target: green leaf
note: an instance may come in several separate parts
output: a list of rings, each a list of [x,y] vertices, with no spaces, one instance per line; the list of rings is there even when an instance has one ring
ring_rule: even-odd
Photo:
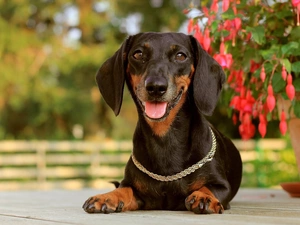
[[[293,82],[293,84],[295,88],[296,92],[300,92],[300,78],[296,78]]]
[[[300,61],[296,62],[295,61],[292,65],[291,70],[296,73],[300,73]]]
[[[281,49],[282,54],[287,55],[289,55],[293,53],[294,51],[294,50],[299,48],[299,43],[295,42],[289,42],[289,43],[282,46]]]
[[[249,33],[250,31],[252,35],[252,37],[256,43],[260,44],[258,45],[263,45],[265,42],[265,29],[264,27],[260,25],[261,26],[251,27],[246,27],[246,29]]]
[[[292,67],[290,61],[287,59],[282,59],[281,61],[281,65],[282,63],[285,67],[288,73],[291,73]]]
[[[266,74],[268,74],[268,75],[272,73],[274,66],[274,64],[269,62],[268,62],[264,63],[264,65]]]
[[[212,33],[216,33],[215,32],[218,28],[219,21],[215,20],[216,21],[213,21],[211,25],[211,29]]]
[[[293,40],[299,40],[300,38],[300,26],[295,26],[292,30],[290,34],[290,38]]]
[[[231,20],[235,18],[236,18],[236,16],[232,8],[229,8],[226,12],[222,14],[222,19],[226,20],[227,19]]]
[[[292,10],[278,10],[275,14],[276,17],[280,19],[286,18],[293,15],[293,14]]]
[[[285,88],[286,84],[286,82],[282,79],[281,74],[282,73],[276,72],[278,73],[274,73],[272,81],[273,90],[275,93],[279,93],[280,92]]]
[[[268,122],[272,120],[272,114],[270,113],[268,113],[266,117]]]
[[[294,113],[296,116],[296,117],[300,118],[300,101],[296,101],[294,107]]]
[[[264,50],[260,50],[259,52],[264,59],[267,60],[271,59],[273,56],[274,55],[278,55],[280,51],[280,47],[277,45],[273,45],[268,49]]]

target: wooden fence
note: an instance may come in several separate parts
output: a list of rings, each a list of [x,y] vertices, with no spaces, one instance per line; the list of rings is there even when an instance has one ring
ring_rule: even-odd
[[[123,177],[124,167],[131,154],[132,145],[131,141],[123,141],[117,142],[113,141],[99,142],[73,141],[0,141],[0,190],[35,189],[43,190],[56,188],[73,189],[77,189],[85,187],[101,188],[110,185],[108,181],[119,180]],[[242,158],[245,163],[258,158],[257,149],[272,150],[281,150],[287,147],[286,141],[279,139],[263,139],[258,141],[234,141],[236,146],[240,150]]]

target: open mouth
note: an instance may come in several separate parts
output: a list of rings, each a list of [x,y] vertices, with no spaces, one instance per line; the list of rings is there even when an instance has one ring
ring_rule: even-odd
[[[183,92],[183,90],[180,90],[179,94],[171,101],[170,102],[158,101],[150,101],[142,102],[142,106],[144,110],[145,114],[149,119],[154,120],[161,120],[165,118],[169,115],[169,113],[178,103],[182,96]]]

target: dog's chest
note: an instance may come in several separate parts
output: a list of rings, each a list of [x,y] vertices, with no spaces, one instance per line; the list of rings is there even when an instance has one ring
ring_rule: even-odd
[[[176,210],[185,210],[184,200],[188,195],[187,189],[188,191],[187,185],[182,179],[181,181],[167,182],[159,182],[159,181],[149,184],[147,188],[144,189],[139,193],[144,203],[144,209],[153,209]]]

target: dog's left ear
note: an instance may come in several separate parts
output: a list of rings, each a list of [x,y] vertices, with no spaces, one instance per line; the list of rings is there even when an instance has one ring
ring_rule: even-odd
[[[195,103],[199,111],[205,115],[212,115],[213,111],[216,106],[222,86],[225,81],[225,75],[221,67],[207,52],[203,50],[198,41],[192,36],[190,36],[191,41],[194,52],[194,58],[195,56],[194,62],[195,68],[193,80],[193,94]]]
[[[96,81],[100,91],[104,99],[114,112],[116,116],[119,114],[121,108],[123,97],[123,91],[124,87],[126,70],[127,66],[127,55],[131,38],[130,36],[115,53],[112,57],[105,61],[98,71],[96,75]]]

